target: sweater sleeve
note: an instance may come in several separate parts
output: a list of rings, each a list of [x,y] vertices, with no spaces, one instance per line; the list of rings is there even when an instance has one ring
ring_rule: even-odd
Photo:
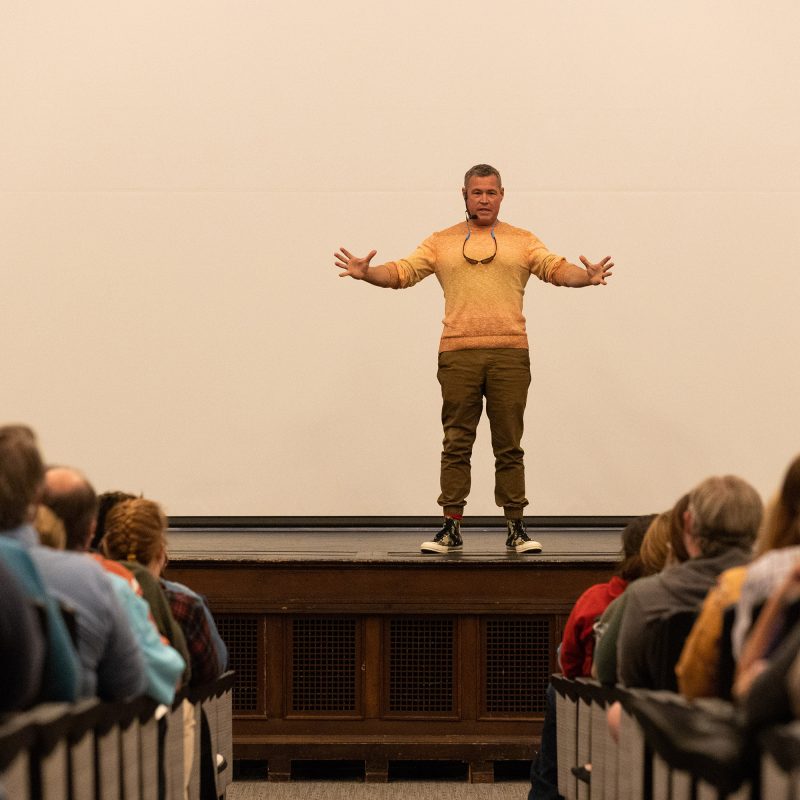
[[[546,247],[535,235],[531,234],[531,242],[528,249],[528,267],[531,273],[543,281],[554,284],[559,285],[558,275],[560,267],[568,262],[565,258],[549,251]]]
[[[436,268],[436,257],[435,234],[421,243],[411,255],[404,259],[394,262],[387,262],[386,266],[392,276],[393,280],[391,288],[400,289],[409,288],[434,272]]]

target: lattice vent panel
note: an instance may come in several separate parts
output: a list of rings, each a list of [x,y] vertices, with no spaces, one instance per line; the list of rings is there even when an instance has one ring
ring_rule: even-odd
[[[518,715],[543,714],[545,705],[544,693],[551,672],[550,665],[551,620],[547,617],[519,618],[489,620],[485,621],[485,709],[488,714]]]
[[[301,618],[292,620],[292,649],[291,702],[293,712],[355,712],[357,701],[358,649],[356,620],[345,618]]]
[[[389,664],[388,709],[392,713],[435,714],[452,713],[454,709],[454,677],[455,619],[403,618],[390,620],[389,641]]]
[[[214,615],[219,632],[228,649],[230,666],[236,673],[233,689],[232,704],[234,712],[255,712],[259,710],[258,698],[259,628],[260,618],[251,616],[237,615]]]

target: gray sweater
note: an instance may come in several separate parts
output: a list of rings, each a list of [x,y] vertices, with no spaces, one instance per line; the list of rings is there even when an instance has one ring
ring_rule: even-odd
[[[626,591],[627,598],[617,641],[617,657],[620,683],[630,687],[670,688],[659,684],[657,677],[664,665],[656,662],[660,656],[652,645],[652,636],[648,636],[650,625],[679,612],[697,613],[708,591],[716,582],[718,575],[726,569],[746,563],[750,558],[750,549],[732,548],[714,557],[699,557],[668,568],[657,574],[634,582]],[[680,644],[675,652],[669,652],[673,667],[680,655]]]

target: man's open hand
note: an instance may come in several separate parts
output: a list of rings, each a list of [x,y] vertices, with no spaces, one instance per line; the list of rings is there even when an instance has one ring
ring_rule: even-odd
[[[351,277],[357,280],[363,280],[369,269],[370,262],[377,252],[373,250],[364,258],[354,256],[347,250],[343,246],[334,254],[335,260],[335,266],[345,271],[339,273],[339,277]]]
[[[599,262],[595,263],[591,263],[582,254],[579,259],[585,267],[590,285],[606,285],[606,278],[613,276],[611,270],[615,264],[609,255]]]

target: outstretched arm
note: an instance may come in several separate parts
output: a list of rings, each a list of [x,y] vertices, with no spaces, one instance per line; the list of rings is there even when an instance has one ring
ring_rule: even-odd
[[[392,275],[385,265],[370,267],[370,262],[375,255],[377,251],[373,250],[365,257],[356,257],[342,247],[334,254],[335,260],[335,266],[344,271],[339,273],[339,277],[350,277],[358,280],[362,280],[370,284],[381,287],[388,288],[393,285]]]
[[[557,284],[577,288],[595,285],[606,285],[606,279],[612,276],[611,270],[615,264],[609,255],[596,263],[589,262],[584,256],[580,256],[580,260],[586,269],[582,268],[568,262],[561,265],[557,272]]]

